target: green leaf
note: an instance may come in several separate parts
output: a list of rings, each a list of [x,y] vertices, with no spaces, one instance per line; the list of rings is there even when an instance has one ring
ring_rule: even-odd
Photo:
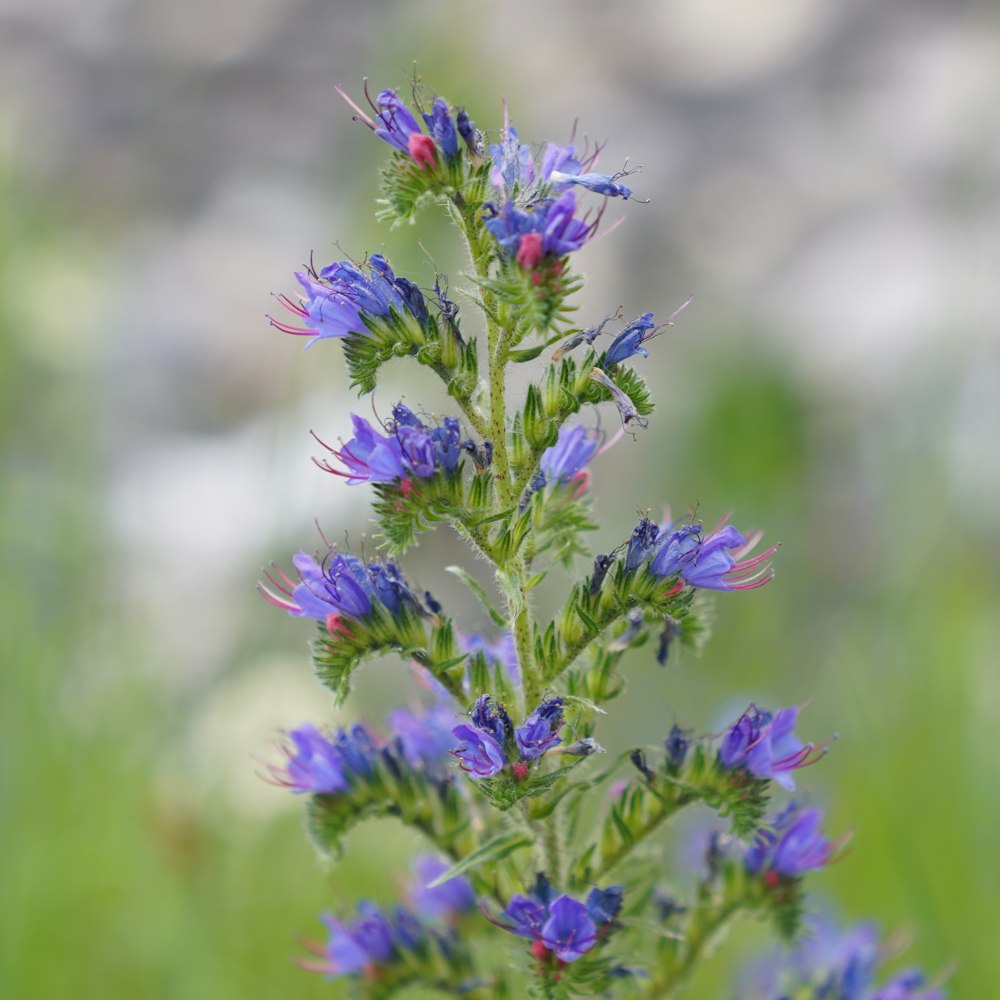
[[[429,884],[426,888],[435,888],[455,877],[489,862],[502,860],[518,849],[529,846],[533,843],[533,838],[523,830],[511,830],[499,835],[458,862]]]
[[[505,628],[508,624],[507,618],[495,608],[482,585],[463,568],[455,565],[445,567],[446,571],[458,577],[478,599],[493,621],[498,627]]]

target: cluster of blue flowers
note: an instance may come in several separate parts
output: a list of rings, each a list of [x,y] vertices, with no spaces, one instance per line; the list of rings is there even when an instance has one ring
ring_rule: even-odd
[[[511,933],[532,940],[535,957],[541,960],[551,954],[561,963],[573,962],[592,949],[601,935],[610,929],[621,910],[623,894],[620,886],[611,886],[604,890],[593,888],[583,903],[564,893],[558,895],[544,875],[540,873],[528,894],[515,894],[494,923]]]
[[[762,536],[758,533],[746,536],[724,521],[706,536],[700,523],[658,525],[644,516],[637,525],[627,543],[625,566],[626,572],[634,572],[645,564],[653,575],[660,578],[678,578],[678,586],[728,591],[757,589],[773,579],[773,568],[768,561],[778,549],[776,545],[753,557],[745,558],[759,542]]]
[[[744,977],[750,986],[741,994],[743,1000],[784,1000],[789,997],[807,997],[811,1000],[944,1000],[944,990],[928,984],[926,977],[919,970],[909,969],[897,974],[881,985],[877,984],[880,966],[886,956],[879,944],[879,934],[873,925],[865,923],[844,930],[827,917],[812,916],[803,930],[800,943],[789,953],[774,954],[750,969]]]
[[[461,425],[455,417],[447,417],[437,426],[428,426],[401,402],[393,407],[387,434],[379,434],[365,418],[351,414],[354,436],[338,450],[325,446],[344,466],[343,471],[325,461],[317,463],[326,471],[345,478],[348,485],[367,483],[407,483],[411,476],[427,480],[439,472],[451,474],[456,471],[463,451],[476,448],[471,439],[463,441]]]
[[[796,788],[791,772],[815,762],[825,753],[825,745],[803,744],[793,733],[800,708],[790,707],[773,714],[751,705],[725,733],[719,752],[719,760],[726,769],[744,769],[758,780],[772,780],[790,792]]]
[[[321,916],[329,931],[327,943],[317,950],[320,960],[304,963],[307,967],[332,977],[390,970],[395,964],[404,965],[406,955],[434,947],[446,960],[453,952],[458,939],[455,929],[450,925],[475,906],[475,897],[468,881],[460,877],[453,878],[432,889],[426,885],[447,870],[447,865],[438,857],[420,856],[413,862],[416,879],[407,892],[416,912],[401,906],[386,910],[371,902],[363,901],[357,905],[357,917],[344,921],[330,914]]]
[[[330,633],[344,631],[347,627],[339,617],[362,618],[371,615],[376,604],[396,616],[406,606],[420,613],[426,613],[423,605],[412,592],[397,565],[391,561],[366,563],[352,555],[335,554],[331,549],[321,563],[312,555],[301,551],[292,559],[299,578],[297,582],[275,566],[265,574],[271,586],[259,585],[259,590],[268,601],[295,617],[306,617],[325,622]]]
[[[494,777],[510,764],[519,778],[526,776],[528,763],[537,759],[561,742],[559,733],[563,720],[563,698],[553,698],[542,702],[519,727],[515,728],[509,715],[502,706],[494,705],[491,696],[484,694],[479,697],[471,713],[471,724],[461,724],[452,728],[453,735],[462,742],[450,751],[458,760],[462,769],[475,779]]]
[[[425,300],[420,288],[405,278],[396,276],[384,256],[374,253],[367,261],[369,275],[351,261],[337,261],[318,271],[296,272],[295,276],[305,293],[298,302],[285,295],[278,295],[278,301],[298,318],[301,327],[270,318],[272,326],[288,334],[309,337],[307,348],[318,340],[368,335],[371,323],[393,317],[411,317],[422,326],[427,326],[429,316]]]

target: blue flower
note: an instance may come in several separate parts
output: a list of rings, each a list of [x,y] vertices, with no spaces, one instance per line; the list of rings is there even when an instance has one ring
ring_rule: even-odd
[[[515,739],[523,760],[528,761],[536,759],[561,741],[558,731],[562,725],[563,715],[563,699],[557,697],[541,703],[515,732]]]
[[[652,336],[650,332],[656,329],[652,312],[646,312],[626,326],[615,338],[605,354],[602,363],[603,367],[607,369],[637,354],[643,357],[648,357],[648,351],[640,345]]]
[[[576,960],[593,947],[597,937],[597,929],[585,905],[563,893],[549,906],[549,918],[541,929],[541,942],[562,961],[568,963]]]
[[[833,853],[834,844],[822,835],[820,828],[822,816],[820,810],[813,808],[804,810],[794,801],[772,820],[771,829],[759,829],[745,855],[745,863],[748,871],[753,874],[772,872],[779,876],[794,877],[825,866]]]
[[[546,254],[555,259],[580,249],[595,233],[598,223],[575,218],[576,202],[572,192],[566,191],[556,199],[541,199],[533,203],[528,210],[521,210],[511,201],[504,202],[498,210],[491,202],[485,206],[484,225],[506,251],[514,256],[524,269],[533,269]]]
[[[346,468],[347,472],[331,467],[328,462],[318,463],[323,470],[345,477],[348,485],[367,483],[390,483],[399,480],[407,470],[402,443],[398,435],[384,435],[375,430],[368,420],[356,414],[351,414],[354,436],[338,450],[325,446]]]
[[[508,763],[502,746],[492,734],[472,725],[462,724],[453,728],[452,735],[460,741],[459,745],[449,751],[459,760],[460,767],[475,779],[491,777],[499,773]]]
[[[751,705],[725,734],[719,752],[720,763],[726,768],[743,768],[759,780],[773,780],[787,790],[795,791],[795,784],[790,772],[814,762],[822,756],[824,751],[812,744],[804,745],[793,733],[799,709],[795,707],[783,709],[772,715]]]
[[[449,758],[448,753],[454,742],[451,729],[454,723],[454,711],[442,702],[423,712],[415,712],[405,708],[397,708],[389,714],[388,721],[396,741],[407,764],[413,768],[422,768],[431,772],[440,772]]]
[[[455,122],[451,115],[447,104],[442,98],[436,97],[432,105],[432,112],[423,114],[424,121],[433,140],[448,160],[458,158],[459,152],[458,137]]]
[[[742,560],[756,545],[762,536],[758,532],[748,538],[724,521],[711,534],[703,537],[701,524],[685,524],[674,530],[668,528],[661,532],[656,542],[655,553],[650,561],[650,570],[657,576],[664,578],[679,575],[684,584],[693,587],[728,591],[755,589],[768,583],[774,575],[769,559],[777,550],[777,545],[754,557]]]
[[[368,275],[350,261],[339,261],[322,268],[320,272],[297,272],[295,276],[304,292],[297,302],[284,295],[277,296],[279,302],[298,317],[301,326],[280,322],[270,317],[273,326],[288,334],[309,337],[307,348],[318,340],[355,336],[368,336],[371,321],[389,319],[394,314],[400,317],[410,317],[426,328],[429,318],[425,301],[418,287],[404,278],[397,278],[385,258],[379,254],[372,254],[368,261]]]
[[[362,725],[356,725],[349,731],[339,731],[332,740],[326,738],[312,725],[306,724],[288,733],[294,749],[287,751],[288,761],[283,769],[271,768],[271,773],[278,782],[298,793],[335,794],[349,789],[352,775],[363,775],[369,773],[376,748],[372,737]]]
[[[434,920],[448,920],[475,906],[475,895],[469,881],[461,876],[457,876],[432,889],[428,886],[451,867],[441,858],[430,855],[421,855],[414,859],[411,867],[416,877],[408,892],[410,901],[420,916]]]
[[[539,875],[533,888],[527,895],[517,894],[512,897],[498,919],[488,918],[508,932],[533,940],[533,950],[539,959],[550,952],[564,963],[573,962],[594,947],[601,932],[609,928],[616,918],[622,903],[622,890],[618,886],[591,890],[586,905],[564,893],[556,896],[545,875]]]
[[[539,462],[540,471],[544,474],[546,483],[551,484],[572,480],[581,472],[593,456],[598,444],[596,435],[590,432],[582,424],[571,427],[564,425],[559,429],[557,442],[543,452]]]
[[[329,554],[322,565],[308,553],[300,552],[292,559],[300,579],[296,582],[276,567],[265,575],[275,590],[259,585],[262,595],[271,603],[296,617],[308,617],[323,621],[332,615],[345,614],[351,617],[363,617],[371,613],[373,592],[364,565],[354,557]]]

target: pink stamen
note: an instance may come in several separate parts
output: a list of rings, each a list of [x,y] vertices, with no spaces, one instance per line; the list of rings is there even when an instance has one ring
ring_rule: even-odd
[[[355,112],[354,120],[360,121],[374,131],[376,126],[373,121],[348,95],[338,84],[335,89],[338,93]],[[365,84],[367,94],[367,80]]]

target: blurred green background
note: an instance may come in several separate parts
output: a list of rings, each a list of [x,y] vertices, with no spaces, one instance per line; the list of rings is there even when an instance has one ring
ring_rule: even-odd
[[[321,929],[316,914],[366,895],[390,899],[414,840],[391,824],[365,827],[344,866],[324,868],[303,836],[301,801],[259,780],[282,727],[334,718],[307,662],[308,628],[268,608],[252,591],[259,566],[316,544],[313,517],[333,536],[362,540],[364,496],[312,468],[310,428],[335,439],[354,405],[335,346],[309,351],[267,327],[268,293],[292,288],[291,273],[315,251],[318,262],[384,248],[397,268],[429,286],[435,264],[461,284],[446,230],[428,215],[418,230],[390,231],[374,222],[375,166],[386,153],[338,100],[332,87],[405,86],[413,71],[488,128],[499,126],[504,95],[524,139],[565,141],[577,115],[582,133],[610,140],[601,165],[643,164],[633,186],[652,203],[627,205],[627,224],[582,253],[584,325],[612,310],[669,312],[692,290],[696,301],[643,366],[660,405],[649,430],[594,462],[599,550],[625,537],[638,508],[699,505],[707,522],[729,511],[782,543],[776,581],[765,590],[720,599],[716,635],[704,654],[657,669],[647,650],[632,659],[628,694],[598,734],[610,749],[661,738],[672,722],[716,729],[751,698],[773,706],[809,702],[802,731],[841,739],[804,782],[828,809],[830,831],[855,831],[849,857],[810,883],[817,899],[913,936],[909,958],[934,971],[954,966],[952,997],[992,997],[1000,980],[1000,802],[994,733],[1000,708],[1000,345],[998,339],[1000,25],[990,3],[838,0],[505,3],[324,3],[308,0],[8,3],[0,11],[0,346],[2,601],[0,996],[11,997],[331,997],[341,992],[290,962]],[[472,628],[486,625],[439,566],[471,558],[441,533],[406,565]],[[404,667],[384,661],[364,669],[354,710],[376,720],[403,686]],[[759,929],[735,933],[689,994],[719,998]],[[431,409],[444,405],[437,387],[400,366],[375,398],[382,414],[400,394]]]

